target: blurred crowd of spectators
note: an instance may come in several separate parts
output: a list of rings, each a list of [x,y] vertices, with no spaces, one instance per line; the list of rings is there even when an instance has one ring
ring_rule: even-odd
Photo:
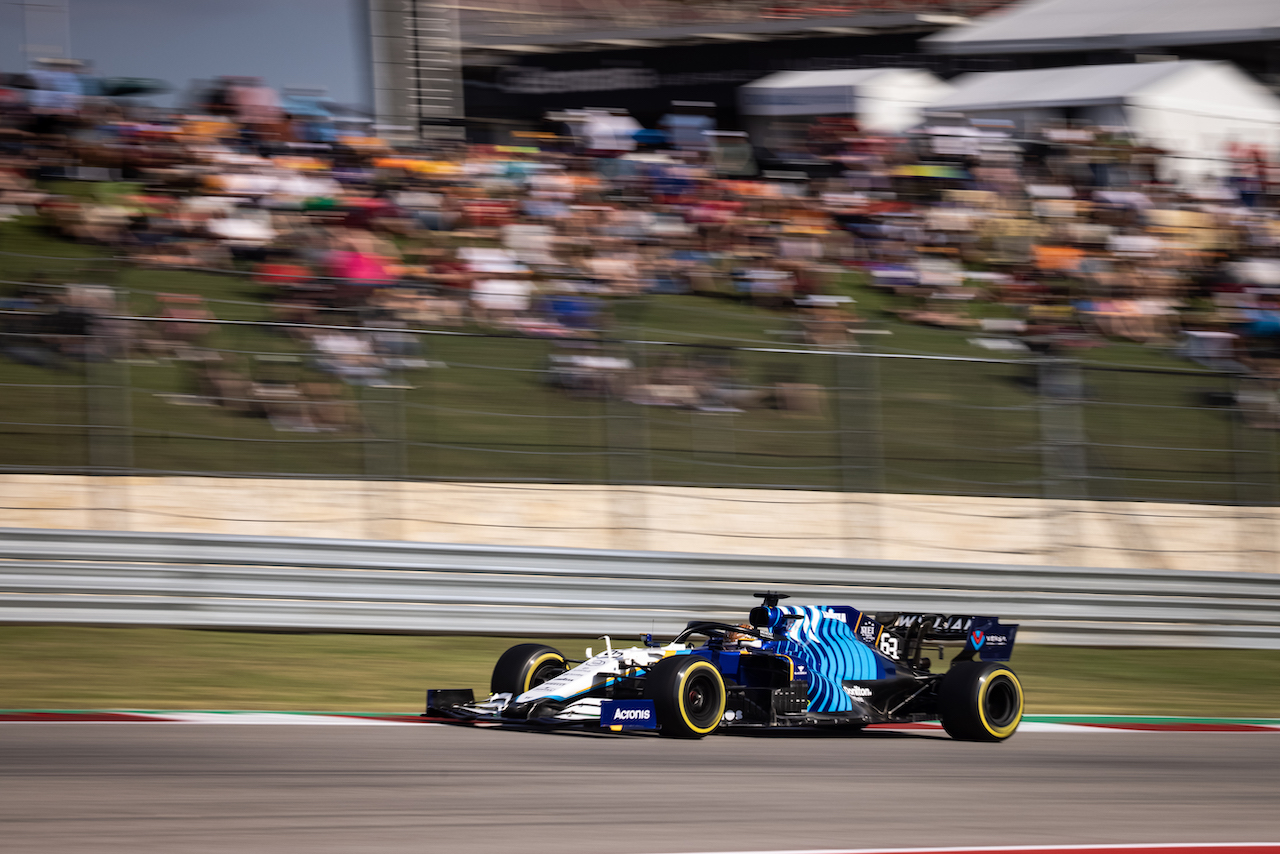
[[[1165,346],[1212,368],[1280,377],[1280,180],[1270,151],[1224,150],[1225,179],[1191,189],[1170,182],[1163,152],[1107,128],[1051,127],[1024,141],[1005,129],[941,125],[894,137],[865,133],[851,120],[816,120],[763,147],[736,135],[705,133],[701,122],[678,110],[650,130],[619,113],[582,111],[545,130],[514,133],[508,145],[441,144],[416,150],[397,149],[249,79],[232,78],[211,87],[192,109],[161,113],[67,91],[44,99],[0,89],[0,218],[31,214],[62,238],[100,246],[144,267],[245,271],[261,286],[277,320],[290,324],[321,370],[345,383],[389,384],[393,367],[427,364],[410,329],[471,325],[517,334],[587,342],[607,326],[617,298],[648,294],[683,294],[744,301],[791,316],[805,343],[823,347],[853,347],[878,317],[858,317],[847,283],[854,272],[879,291],[883,313],[913,324],[969,330],[974,345],[996,351],[1058,351],[1122,340]],[[752,405],[709,367],[664,366],[696,377],[629,376],[626,361],[586,350],[563,356],[555,381],[580,393],[623,393],[640,402],[725,407]],[[114,355],[161,353],[199,346],[198,323],[217,314],[201,298],[176,292],[160,299],[166,323],[149,332],[122,324]],[[10,284],[8,308],[44,308],[110,322],[112,294],[83,288],[50,294]],[[59,194],[47,190],[57,178],[80,182],[81,193]]]

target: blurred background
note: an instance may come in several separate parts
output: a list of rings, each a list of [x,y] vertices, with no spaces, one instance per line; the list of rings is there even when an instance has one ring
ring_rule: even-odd
[[[1158,21],[1136,0],[731,2],[536,0],[471,5],[415,0],[285,0],[208,3],[191,0],[54,0],[0,5],[0,486],[5,526],[220,533],[842,557],[1274,572],[1280,537],[1276,435],[1280,423],[1280,15],[1267,2],[1171,3]]]
[[[1251,0],[10,0],[0,3],[0,652],[1,821],[16,850],[154,851],[301,850],[563,850],[561,826],[632,852],[1054,843],[1247,842],[1274,832],[1275,764],[1257,742],[1280,725],[1280,2]],[[495,661],[515,642],[554,644],[568,660],[710,619],[736,625],[767,589],[801,604],[848,603],[886,622],[986,613],[1020,629],[1013,665],[1026,687],[1027,731],[994,754],[923,732],[667,743],[582,730],[564,737],[415,725],[429,687],[490,692]],[[168,719],[249,725],[104,728],[97,722]],[[256,723],[383,723],[346,731]]]

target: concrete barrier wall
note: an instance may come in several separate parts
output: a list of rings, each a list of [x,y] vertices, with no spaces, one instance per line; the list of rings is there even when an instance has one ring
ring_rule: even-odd
[[[402,541],[238,536],[207,534],[0,528],[0,623],[141,625],[216,628],[566,635],[674,634],[692,618],[737,623],[761,590],[784,590],[801,602],[853,603],[873,613],[994,614],[1022,628],[1018,639],[1038,643],[1280,649],[1280,574],[896,561],[416,543]]]
[[[1280,572],[1280,508],[797,491],[589,485],[381,482],[193,477],[99,477],[64,475],[0,475],[0,527],[224,534],[282,537],[323,537],[444,543],[641,550],[912,561],[995,562],[1029,565]]]

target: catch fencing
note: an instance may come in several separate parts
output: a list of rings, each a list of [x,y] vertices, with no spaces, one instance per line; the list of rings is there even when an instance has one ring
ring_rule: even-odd
[[[8,404],[0,417],[0,472],[231,476],[639,484],[1274,505],[1280,492],[1275,436],[1280,424],[1280,401],[1273,387],[1228,373],[1097,364],[1057,358],[991,359],[872,351],[627,340],[527,338],[442,331],[205,320],[199,348],[182,347],[160,359],[137,358],[106,342],[83,360],[34,354],[28,332],[0,332],[0,387]],[[334,375],[325,357],[300,340],[304,332],[345,335],[384,347],[367,375]],[[121,323],[197,324],[126,316]]]
[[[132,625],[202,628],[529,635],[628,636],[646,632],[671,635],[693,618],[739,622],[759,591],[779,590],[801,602],[849,603],[871,613],[902,612],[993,615],[1021,624],[1023,641],[1054,644],[1254,648],[1280,648],[1280,575],[874,561],[794,560],[678,553],[478,547],[315,539],[141,534],[2,529],[0,541],[0,622]]]
[[[1209,370],[1130,367],[1038,356],[997,359],[893,352],[891,338],[862,337],[862,347],[806,348],[801,320],[774,314],[776,344],[689,334],[685,342],[645,340],[663,306],[643,300],[612,302],[615,332],[608,338],[543,338],[372,326],[353,316],[351,325],[235,320],[122,316],[80,342],[80,358],[49,354],[47,337],[22,328],[23,313],[9,312],[0,342],[11,359],[0,363],[0,473],[349,480],[358,503],[361,482],[530,483],[742,488],[840,493],[981,496],[1060,502],[1111,502],[1117,518],[1131,501],[1217,505],[1238,515],[1212,557],[1231,567],[1275,572],[1280,531],[1266,509],[1280,503],[1276,445],[1280,400],[1268,382]],[[378,368],[342,375],[314,347],[315,334],[348,336],[370,345]],[[1045,551],[1065,556],[1091,545],[1066,513]],[[1160,534],[1126,533],[1125,548],[1159,567]],[[678,310],[691,321],[727,323],[709,301]]]

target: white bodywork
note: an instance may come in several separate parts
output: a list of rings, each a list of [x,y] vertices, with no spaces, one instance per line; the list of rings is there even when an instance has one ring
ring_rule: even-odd
[[[635,667],[648,667],[666,657],[688,649],[687,644],[672,644],[662,647],[632,647],[624,649],[606,649],[560,675],[514,698],[509,694],[496,694],[473,707],[478,711],[501,714],[509,705],[531,703],[543,700],[557,701],[575,696],[616,679]],[[553,715],[554,720],[567,721],[598,720],[600,715],[601,698],[589,697],[573,702]]]

